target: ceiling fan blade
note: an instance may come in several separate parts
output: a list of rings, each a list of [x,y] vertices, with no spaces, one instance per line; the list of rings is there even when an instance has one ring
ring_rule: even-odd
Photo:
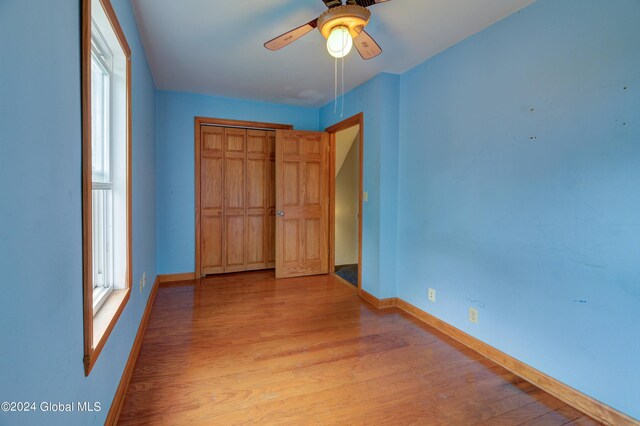
[[[332,8],[334,7],[341,6],[342,5],[342,1],[340,0],[323,0],[323,1],[328,8]]]
[[[356,4],[360,6],[367,7],[380,3],[386,2],[391,0],[348,0],[346,4]]]
[[[363,30],[358,36],[353,39],[353,43],[355,47],[358,51],[361,56],[364,60],[368,60],[373,58],[381,54],[382,50],[378,44],[375,41],[367,32]]]
[[[300,38],[317,27],[317,18],[308,23],[296,28],[277,37],[265,43],[264,46],[268,49],[272,51],[276,51],[286,46],[296,40]]]

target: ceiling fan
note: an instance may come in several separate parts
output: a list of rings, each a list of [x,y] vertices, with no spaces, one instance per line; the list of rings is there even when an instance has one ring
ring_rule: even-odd
[[[371,13],[366,7],[379,3],[385,2],[390,0],[346,0],[346,4],[343,5],[341,0],[323,0],[328,9],[317,18],[303,25],[281,35],[263,44],[268,49],[274,51],[281,49],[316,28],[320,31],[327,40],[327,49],[332,56],[339,58],[346,56],[354,45],[364,61],[371,59],[382,53],[381,48],[363,28],[369,23]]]

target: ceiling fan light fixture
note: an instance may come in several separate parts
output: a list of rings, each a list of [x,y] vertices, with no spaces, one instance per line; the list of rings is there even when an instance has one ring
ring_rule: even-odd
[[[322,0],[328,9],[317,18],[312,20],[305,24],[291,30],[265,43],[264,47],[272,51],[277,51],[317,28],[327,41],[327,49],[331,55],[337,58],[343,58],[354,47],[365,61],[382,54],[382,49],[364,29],[368,24],[372,14],[367,7],[379,3],[390,0],[347,0],[347,4],[341,5],[343,0]],[[345,38],[345,30],[349,32]]]
[[[340,25],[332,28],[327,40],[327,49],[331,56],[337,58],[341,58],[347,55],[351,50],[353,46],[353,40],[348,27]]]

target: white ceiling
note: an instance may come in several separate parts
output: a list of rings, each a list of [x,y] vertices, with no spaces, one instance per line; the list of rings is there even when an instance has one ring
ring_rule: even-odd
[[[334,98],[334,62],[325,49],[325,42],[319,31],[313,31],[280,51],[272,52],[263,47],[263,43],[320,15],[326,8],[321,0],[131,0],[155,81],[159,89],[297,105],[322,106]],[[345,91],[351,90],[381,72],[400,74],[460,41],[529,4],[535,0],[395,0],[371,6],[372,17],[366,31],[375,38],[383,50],[381,56],[364,62],[354,49],[345,60]]]

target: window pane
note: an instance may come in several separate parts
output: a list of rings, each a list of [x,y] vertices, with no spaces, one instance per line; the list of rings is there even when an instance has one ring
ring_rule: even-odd
[[[97,52],[92,52],[91,69],[91,103],[92,125],[92,180],[95,182],[110,182],[109,144],[109,75],[106,70],[102,65]]]
[[[113,193],[112,189],[93,189],[92,194],[92,233],[93,285],[94,289],[99,288],[109,288],[113,286],[113,230],[112,197]]]
[[[114,285],[113,214],[113,186],[111,181],[110,136],[111,123],[110,118],[110,73],[105,60],[105,56],[98,44],[93,43],[91,59],[91,80],[92,152],[92,223],[93,295],[94,309],[97,309]]]

